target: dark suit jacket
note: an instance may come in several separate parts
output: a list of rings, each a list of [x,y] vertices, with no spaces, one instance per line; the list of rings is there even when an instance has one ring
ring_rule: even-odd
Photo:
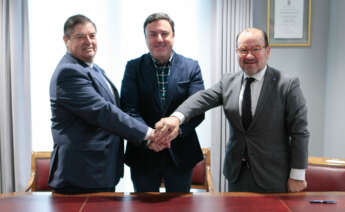
[[[202,77],[198,62],[174,53],[170,71],[167,94],[166,109],[161,106],[160,95],[157,83],[156,72],[150,54],[146,54],[138,58],[128,62],[126,68],[122,84],[121,95],[121,105],[123,110],[132,116],[151,127],[163,117],[169,116],[183,101],[196,92],[204,89]],[[201,122],[204,118],[204,113],[192,119],[189,123],[181,125],[182,135],[175,139],[172,143],[171,149],[163,151],[169,151],[172,158],[176,165],[183,168],[192,168],[198,162],[203,159],[202,153],[195,129]],[[143,146],[139,146],[129,143],[126,149],[125,160],[126,164],[132,167],[154,168],[160,160],[161,153],[156,153],[148,149]]]
[[[148,127],[144,124],[134,119],[121,111],[116,102],[116,97],[118,101],[117,91],[110,81],[115,97],[110,91],[109,87],[103,82],[99,78],[94,70],[81,61],[67,53],[61,60],[56,69],[52,77],[50,87],[50,98],[52,114],[52,125],[51,129],[54,142],[54,148],[52,153],[50,170],[49,185],[54,188],[76,187],[85,188],[106,188],[114,187],[123,173],[123,141],[121,137],[124,137],[139,143],[145,137]]]
[[[291,78],[284,76],[277,70],[268,66],[254,117],[247,131],[244,130],[239,112],[239,96],[244,73],[240,72],[232,74],[226,74],[221,81],[216,84],[211,88],[198,93],[190,98],[180,106],[177,110],[185,115],[187,119],[204,112],[209,109],[217,106],[222,105],[230,126],[230,138],[227,146],[224,165],[224,174],[230,182],[235,182],[238,178],[240,172],[241,162],[246,142],[248,149],[248,155],[251,168],[255,181],[263,188],[273,192],[285,192],[290,170],[291,168],[300,169],[305,169],[307,166],[309,133],[307,129],[307,110],[306,103],[301,90],[298,78]]]

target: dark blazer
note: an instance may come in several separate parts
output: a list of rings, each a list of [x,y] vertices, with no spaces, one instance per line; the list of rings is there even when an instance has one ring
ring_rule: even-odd
[[[306,103],[301,90],[298,78],[291,78],[284,76],[277,70],[268,66],[264,78],[263,86],[259,98],[255,114],[251,123],[247,131],[244,130],[239,112],[239,96],[243,78],[243,72],[239,72],[232,74],[226,74],[222,80],[209,89],[198,93],[190,98],[180,106],[177,110],[185,115],[187,120],[188,119],[206,111],[211,108],[222,105],[230,126],[230,137],[227,145],[224,166],[224,174],[230,182],[236,182],[239,176],[244,149],[246,144],[248,148],[248,153],[249,161],[254,178],[257,184],[268,191],[275,192],[287,192],[287,182],[291,168],[300,169],[304,169],[307,167],[309,134],[307,128],[307,110]]]
[[[60,61],[51,79],[50,88],[50,98],[52,114],[52,124],[51,129],[54,142],[54,147],[51,158],[49,185],[54,188],[76,187],[85,188],[107,188],[114,187],[123,173],[123,141],[121,137],[127,138],[134,142],[140,143],[146,135],[148,128],[145,124],[134,119],[119,109],[118,104],[118,94],[116,89],[113,84],[109,81],[115,95],[115,98],[106,83],[100,79],[96,72],[86,64],[67,53]],[[96,65],[94,66],[101,71],[103,71]]]
[[[146,54],[136,59],[132,60],[127,63],[121,90],[121,104],[122,108],[125,112],[151,127],[162,118],[170,115],[183,101],[196,92],[204,89],[200,68],[197,61],[184,57],[181,55],[174,53],[170,70],[167,94],[166,106],[164,109],[160,100],[160,95],[157,83],[156,72],[150,54]],[[187,168],[192,168],[198,162],[203,159],[203,156],[195,129],[204,119],[204,113],[192,119],[189,123],[181,125],[182,135],[173,141],[170,149],[165,151],[169,151],[173,160],[178,167]],[[130,143],[128,143],[125,156],[125,163],[131,167],[154,168],[160,160],[161,153],[157,153],[142,146],[138,146]]]

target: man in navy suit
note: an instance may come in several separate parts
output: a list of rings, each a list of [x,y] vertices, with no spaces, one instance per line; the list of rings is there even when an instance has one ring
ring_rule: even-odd
[[[127,63],[121,90],[121,105],[123,110],[132,116],[151,127],[163,117],[169,116],[183,101],[196,92],[204,89],[202,77],[198,62],[175,53],[172,49],[174,41],[174,22],[167,14],[161,13],[156,13],[149,16],[144,23],[144,33],[149,52]],[[131,176],[134,186],[135,191],[142,192],[158,192],[163,179],[167,192],[189,192],[191,183],[192,170],[196,163],[203,159],[203,155],[200,146],[195,129],[204,119],[203,114],[194,118],[188,123],[181,125],[179,137],[172,141],[170,147],[160,152],[155,152],[147,148],[144,144],[138,145],[128,142],[125,157],[125,163],[131,167]]]
[[[96,26],[90,19],[82,15],[76,15],[69,18],[64,24],[64,41],[67,48],[67,53],[60,61],[51,79],[50,90],[50,98],[52,114],[52,124],[51,128],[54,142],[54,147],[51,157],[51,163],[49,181],[49,186],[59,193],[81,193],[114,191],[119,180],[123,175],[123,137],[139,145],[146,139],[153,139],[154,131],[144,123],[136,120],[119,109],[119,96],[115,87],[106,76],[103,70],[93,62],[97,49]],[[155,143],[151,142],[148,147],[155,149]]]

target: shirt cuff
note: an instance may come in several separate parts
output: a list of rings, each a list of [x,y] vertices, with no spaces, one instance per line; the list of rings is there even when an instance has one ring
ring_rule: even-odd
[[[304,169],[294,169],[292,168],[290,172],[290,178],[296,180],[305,180],[305,176],[306,170]]]
[[[145,138],[144,139],[144,140],[148,140],[151,134],[153,129],[149,127],[148,128]]]
[[[177,111],[171,114],[171,116],[178,118],[180,120],[180,124],[182,124],[185,118],[185,116],[180,112]]]

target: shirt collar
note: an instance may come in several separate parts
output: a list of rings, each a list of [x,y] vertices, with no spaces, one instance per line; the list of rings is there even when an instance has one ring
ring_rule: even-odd
[[[159,64],[159,62],[153,57],[152,57],[151,53],[150,55],[152,60],[155,67],[156,68],[162,66],[170,65],[172,61],[174,56],[174,52],[172,52],[172,54],[168,61],[169,62],[167,62],[163,64]]]
[[[93,63],[85,62],[90,68],[93,68],[94,64]]]
[[[267,69],[267,64],[263,69],[251,76],[249,76],[244,72],[243,71],[244,75],[244,79],[249,78],[250,78],[250,77],[255,79],[257,81],[261,81],[264,77],[265,73]]]

